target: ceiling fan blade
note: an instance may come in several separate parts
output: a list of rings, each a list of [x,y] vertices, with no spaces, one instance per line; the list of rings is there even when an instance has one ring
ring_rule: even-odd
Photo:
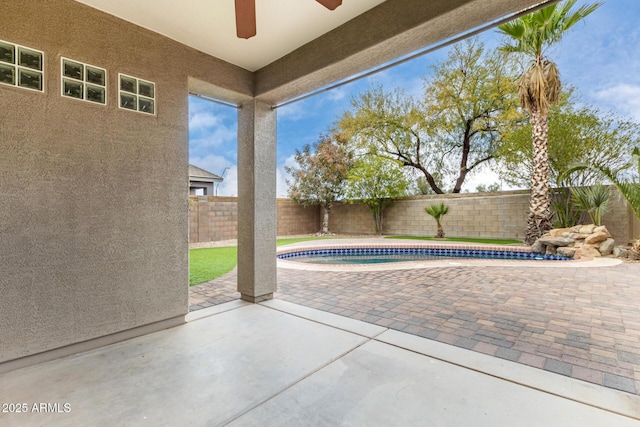
[[[235,0],[235,7],[236,23],[237,37],[247,39],[256,35],[256,23],[255,0]]]
[[[342,4],[342,0],[315,0],[330,10],[334,10],[335,9]]]

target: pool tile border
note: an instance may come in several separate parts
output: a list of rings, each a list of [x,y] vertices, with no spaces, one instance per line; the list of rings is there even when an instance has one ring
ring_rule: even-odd
[[[585,258],[578,260],[563,260],[559,263],[557,259],[536,260],[532,259],[520,259],[516,260],[496,258],[461,258],[437,260],[415,261],[374,264],[317,264],[298,262],[288,259],[287,254],[299,252],[310,252],[352,249],[432,249],[440,249],[460,251],[487,251],[531,253],[531,248],[527,246],[515,245],[502,245],[414,242],[401,242],[395,241],[375,243],[357,242],[348,243],[336,241],[329,243],[312,242],[305,242],[281,247],[277,249],[278,267],[293,269],[323,271],[376,271],[459,266],[484,266],[549,267],[576,266],[608,266],[620,264],[620,260],[608,258],[595,259]]]

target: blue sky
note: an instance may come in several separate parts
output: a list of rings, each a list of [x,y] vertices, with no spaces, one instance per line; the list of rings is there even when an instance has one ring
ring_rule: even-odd
[[[581,102],[640,122],[640,0],[609,0],[582,22],[577,24],[548,55],[559,65],[563,84],[573,86]],[[295,149],[314,142],[350,107],[350,100],[374,85],[381,85],[388,90],[398,87],[415,96],[420,96],[423,89],[423,78],[429,76],[429,66],[446,58],[448,50],[445,48],[336,89],[278,109],[277,168],[277,197],[286,197],[284,165],[292,165]],[[190,133],[189,162],[219,175],[224,172],[224,181],[218,188],[218,195],[237,195],[237,110],[191,97],[189,104]],[[499,182],[499,178],[488,169],[470,178],[463,188],[473,191],[476,185]],[[490,30],[479,37],[489,47],[497,46],[501,39],[495,30]],[[579,0],[577,6],[593,2]]]

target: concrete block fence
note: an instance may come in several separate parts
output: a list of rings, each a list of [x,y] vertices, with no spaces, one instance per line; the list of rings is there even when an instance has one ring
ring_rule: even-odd
[[[436,234],[436,222],[424,212],[424,208],[431,204],[443,202],[451,208],[441,222],[448,237],[475,237],[486,238],[523,239],[529,201],[529,191],[505,191],[493,193],[474,193],[416,196],[405,198],[397,201],[385,211],[383,230],[384,235],[401,235],[432,236]],[[237,239],[237,199],[232,197],[190,196],[190,243]],[[277,199],[277,233],[280,236],[316,233],[320,228],[320,207],[305,208],[289,199]],[[335,203],[330,216],[330,229],[333,233],[359,235],[374,234],[374,223],[367,206],[357,203]],[[640,223],[619,193],[610,200],[610,208],[603,222],[619,244],[625,243],[640,235]]]
[[[237,197],[189,196],[189,227],[190,243],[195,243],[237,239],[238,207]],[[320,227],[320,216],[318,207],[312,207],[306,208],[289,199],[277,199],[277,236],[290,235],[309,234],[317,232]]]

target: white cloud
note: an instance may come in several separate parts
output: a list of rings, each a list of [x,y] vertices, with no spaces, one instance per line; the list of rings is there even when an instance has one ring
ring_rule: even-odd
[[[238,196],[238,169],[237,165],[231,165],[225,174],[223,182],[218,185],[217,191],[217,195],[224,196]]]
[[[288,187],[286,183],[286,179],[287,175],[286,171],[282,168],[277,168],[276,173],[276,197],[281,198],[286,198],[288,195]]]
[[[505,191],[518,189],[518,187],[511,186],[506,183],[502,182],[500,176],[495,172],[487,167],[483,167],[482,170],[467,176],[463,185],[463,191],[467,190],[472,193],[476,191],[477,186],[481,185],[488,186],[496,183],[500,185],[500,190]]]
[[[214,127],[220,125],[221,121],[221,118],[215,114],[200,109],[196,109],[196,111],[190,111],[189,116],[189,128],[194,131],[206,130]]]
[[[190,98],[189,107],[189,117],[190,159],[201,158],[211,155],[224,156],[235,158],[235,154],[231,156],[228,152],[232,146],[234,152],[237,139],[237,125],[234,113],[225,108],[217,106],[208,102]]]
[[[347,94],[348,94],[345,88],[339,87],[341,88],[334,88],[327,92],[327,99],[334,102],[340,101],[346,98]]]
[[[285,166],[291,167],[296,165],[295,156],[291,154],[284,162],[281,166],[276,169],[276,191],[277,197],[281,197],[284,198],[288,197],[288,187],[286,183],[286,180],[289,176],[285,170]]]
[[[640,86],[624,83],[600,90],[595,92],[594,97],[611,109],[623,115],[632,117],[636,120],[640,121]]]
[[[206,155],[206,150],[217,148],[223,146],[228,146],[237,144],[237,133],[235,128],[234,128],[221,125],[207,132],[203,132],[196,136],[190,137],[190,149],[197,155]],[[194,134],[193,130],[190,128],[190,132]]]
[[[306,117],[306,111],[303,107],[301,102],[298,102],[277,108],[277,116],[278,120],[283,120],[296,121],[302,119]]]

